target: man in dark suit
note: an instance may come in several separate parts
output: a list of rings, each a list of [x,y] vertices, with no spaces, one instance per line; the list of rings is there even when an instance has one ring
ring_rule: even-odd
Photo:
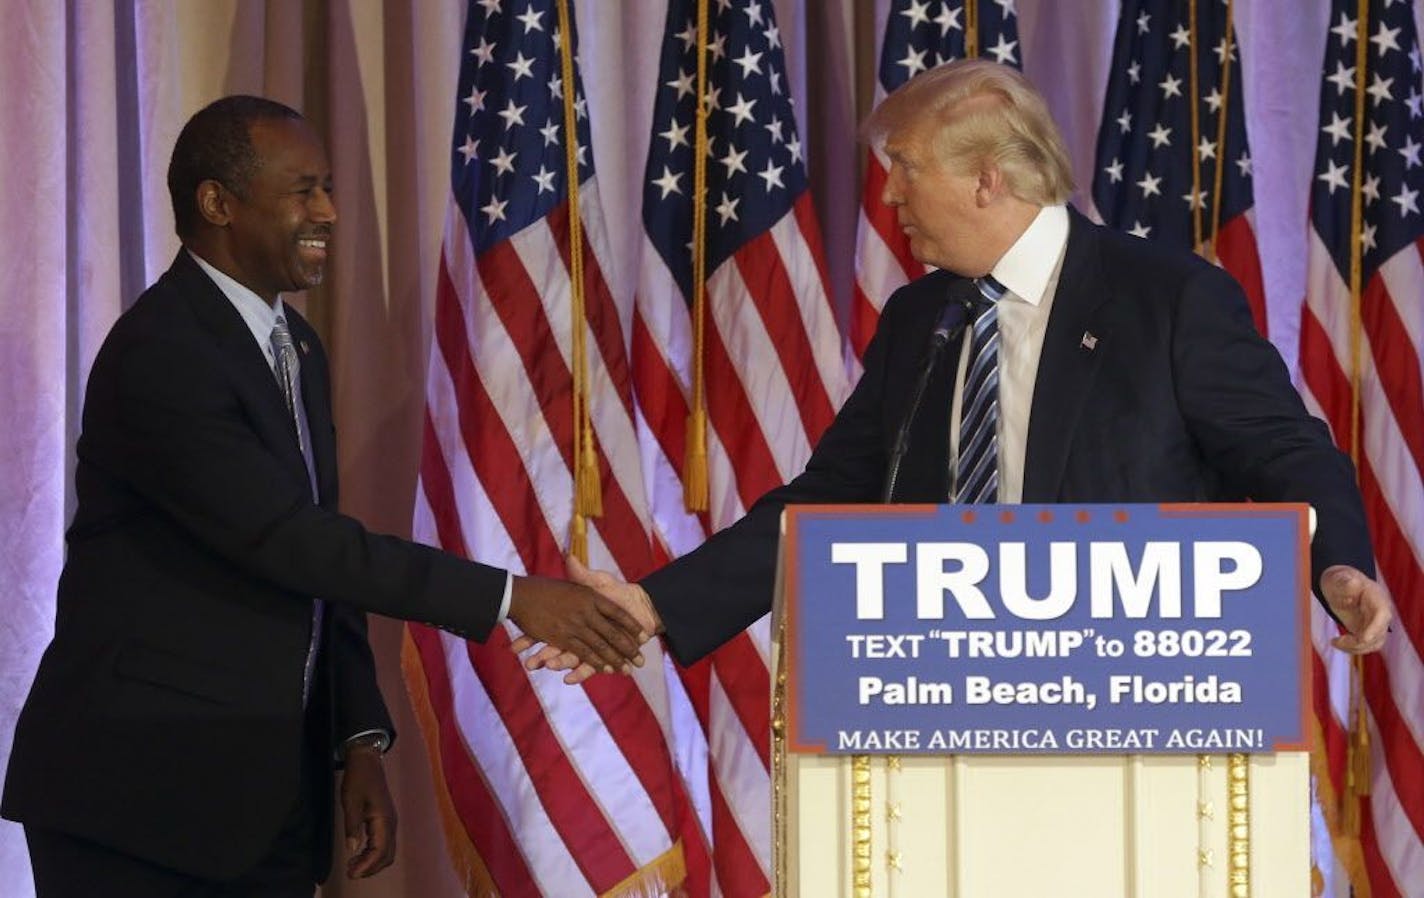
[[[341,794],[352,876],[367,876],[391,863],[396,820],[379,759],[395,734],[376,683],[364,612],[429,623],[480,641],[506,616],[540,638],[580,643],[605,670],[637,662],[638,626],[626,613],[584,586],[515,576],[394,537],[375,535],[336,511],[338,482],[327,363],[317,334],[280,296],[320,284],[335,216],[328,162],[316,134],[294,110],[256,97],[228,97],[195,114],[177,139],[168,176],[181,248],[172,266],[112,328],[89,377],[76,474],[78,505],[59,588],[55,632],[18,723],[4,791],[3,815],[25,824],[39,896],[309,896],[329,867],[333,767],[345,765]]]
[[[894,445],[935,331],[965,333],[934,365],[894,478],[892,502],[1201,502],[1239,500],[1308,502],[1319,519],[1311,550],[1315,590],[1348,632],[1335,643],[1347,651],[1374,651],[1382,645],[1394,609],[1386,590],[1373,579],[1372,552],[1351,464],[1332,444],[1325,426],[1306,412],[1275,349],[1255,332],[1242,291],[1231,277],[1198,257],[1098,227],[1064,205],[1073,188],[1066,150],[1041,96],[1014,69],[974,59],[941,66],[908,82],[875,110],[866,126],[870,139],[882,142],[890,164],[883,200],[895,208],[915,258],[938,269],[897,291],[887,303],[865,358],[865,373],[797,478],[761,498],[743,519],[689,554],[632,585],[575,566],[574,575],[627,605],[650,632],[662,632],[680,662],[694,662],[770,610],[781,509],[787,504],[882,502]],[[990,308],[997,328],[997,360],[983,369],[970,361],[987,329]],[[528,659],[530,666],[574,667],[580,656],[548,646]],[[995,425],[972,431],[988,401],[994,400]],[[566,678],[575,682],[592,671],[581,667]],[[990,438],[982,467],[971,464]]]

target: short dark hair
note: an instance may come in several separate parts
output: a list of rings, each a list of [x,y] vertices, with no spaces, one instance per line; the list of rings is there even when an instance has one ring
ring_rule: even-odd
[[[240,196],[244,196],[248,182],[257,170],[259,161],[251,139],[250,127],[256,120],[301,119],[301,114],[286,105],[265,98],[247,95],[233,95],[215,101],[194,114],[183,127],[175,143],[167,175],[167,181],[174,213],[176,233],[181,237],[190,236],[199,221],[195,197],[197,186],[205,180],[216,180]]]

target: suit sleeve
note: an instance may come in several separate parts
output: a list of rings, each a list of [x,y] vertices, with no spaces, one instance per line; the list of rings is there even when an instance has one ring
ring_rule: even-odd
[[[1306,502],[1316,510],[1317,528],[1311,547],[1312,583],[1318,594],[1320,574],[1333,564],[1349,564],[1373,577],[1373,555],[1352,462],[1336,448],[1324,423],[1307,412],[1278,353],[1254,328],[1242,290],[1230,276],[1213,267],[1200,266],[1185,285],[1173,325],[1172,360],[1179,406],[1204,454],[1232,492],[1258,501]]]
[[[707,539],[701,546],[641,580],[666,628],[665,638],[674,656],[683,664],[695,662],[771,611],[782,509],[791,503],[855,503],[876,501],[887,464],[881,420],[888,347],[891,342],[893,309],[887,304],[886,313],[866,352],[864,375],[815,448],[804,471],[792,481],[763,495],[740,521]]]
[[[113,361],[111,420],[89,430],[80,447],[86,461],[128,484],[205,546],[248,574],[303,596],[316,596],[366,611],[436,625],[467,638],[484,640],[494,625],[506,573],[397,538],[369,533],[356,520],[313,504],[304,485],[260,438],[224,371],[191,342],[149,334],[129,341]]]

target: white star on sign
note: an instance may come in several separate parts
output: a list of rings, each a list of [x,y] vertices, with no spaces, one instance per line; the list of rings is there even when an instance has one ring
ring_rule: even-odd
[[[1198,146],[1198,154],[1201,159],[1216,159],[1216,143],[1203,137]]]
[[[538,184],[538,190],[536,195],[541,194],[547,190],[549,192],[554,192],[553,180],[556,176],[556,172],[547,171],[541,163],[539,172],[531,177]]]
[[[1123,164],[1119,159],[1115,159],[1112,163],[1102,170],[1109,176],[1111,183],[1119,183],[1122,179]]]
[[[1219,90],[1214,86],[1211,92],[1202,99],[1207,105],[1210,111],[1214,113],[1218,111],[1222,103],[1223,98]]]
[[[1184,24],[1179,24],[1178,28],[1169,35],[1174,44],[1174,49],[1181,49],[1189,45],[1190,41],[1190,32]]]
[[[684,43],[683,52],[691,51],[697,42],[697,31],[696,27],[690,19],[683,31],[673,35]]]
[[[487,94],[487,91],[480,91],[472,85],[471,94],[462,101],[470,106],[470,111],[472,115],[476,112],[484,110],[484,100]]]
[[[762,5],[758,2],[751,2],[743,11],[748,15],[749,25],[760,25],[763,23],[762,12]]]
[[[559,126],[551,117],[547,122],[546,126],[540,129],[540,133],[544,138],[544,146],[555,145],[558,141],[558,136]]]
[[[1337,167],[1333,160],[1327,160],[1328,170],[1318,175],[1316,179],[1325,181],[1329,188],[1329,192],[1332,196],[1336,189],[1349,187],[1344,177],[1349,173],[1349,166],[1343,164]]]
[[[771,120],[763,126],[769,133],[774,145],[783,143],[785,139],[782,132],[783,128],[783,124],[779,118],[773,116]]]
[[[765,32],[767,38],[769,47],[774,48],[780,48],[781,44],[780,40],[779,29],[774,23]]]
[[[1182,81],[1169,73],[1166,77],[1159,85],[1163,92],[1163,100],[1167,99],[1173,96],[1182,96],[1180,88]]]
[[[1154,148],[1158,148],[1171,145],[1170,139],[1171,129],[1165,127],[1162,123],[1158,123],[1156,127],[1147,134],[1148,138],[1153,141]]]
[[[1144,178],[1136,183],[1142,190],[1144,199],[1149,196],[1154,195],[1161,195],[1160,188],[1161,177],[1154,177],[1149,173],[1145,173]]]

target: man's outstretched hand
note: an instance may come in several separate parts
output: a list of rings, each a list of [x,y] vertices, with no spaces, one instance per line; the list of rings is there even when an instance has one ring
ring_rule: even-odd
[[[1364,654],[1377,651],[1383,646],[1389,626],[1395,617],[1393,603],[1386,588],[1357,569],[1346,565],[1335,565],[1325,570],[1320,578],[1322,598],[1347,632],[1332,640],[1332,644],[1342,651],[1353,654]]]
[[[639,638],[644,642],[662,631],[662,624],[645,590],[637,584],[624,582],[610,572],[590,569],[571,555],[566,560],[566,569],[571,581],[595,590],[630,614],[641,630]],[[569,671],[563,681],[571,685],[582,682],[597,672],[590,656],[582,653],[572,646],[559,643],[553,640],[536,638],[526,630],[526,635],[515,640],[512,645],[514,652],[522,652],[541,641],[546,645],[525,659],[525,668],[532,670],[543,668],[559,671]]]
[[[526,635],[515,642],[526,646],[539,641],[590,664],[590,675],[596,668],[608,672],[625,669],[629,663],[640,666],[644,663],[638,647],[649,638],[637,619],[622,607],[585,585],[545,577],[514,577],[508,615]]]

